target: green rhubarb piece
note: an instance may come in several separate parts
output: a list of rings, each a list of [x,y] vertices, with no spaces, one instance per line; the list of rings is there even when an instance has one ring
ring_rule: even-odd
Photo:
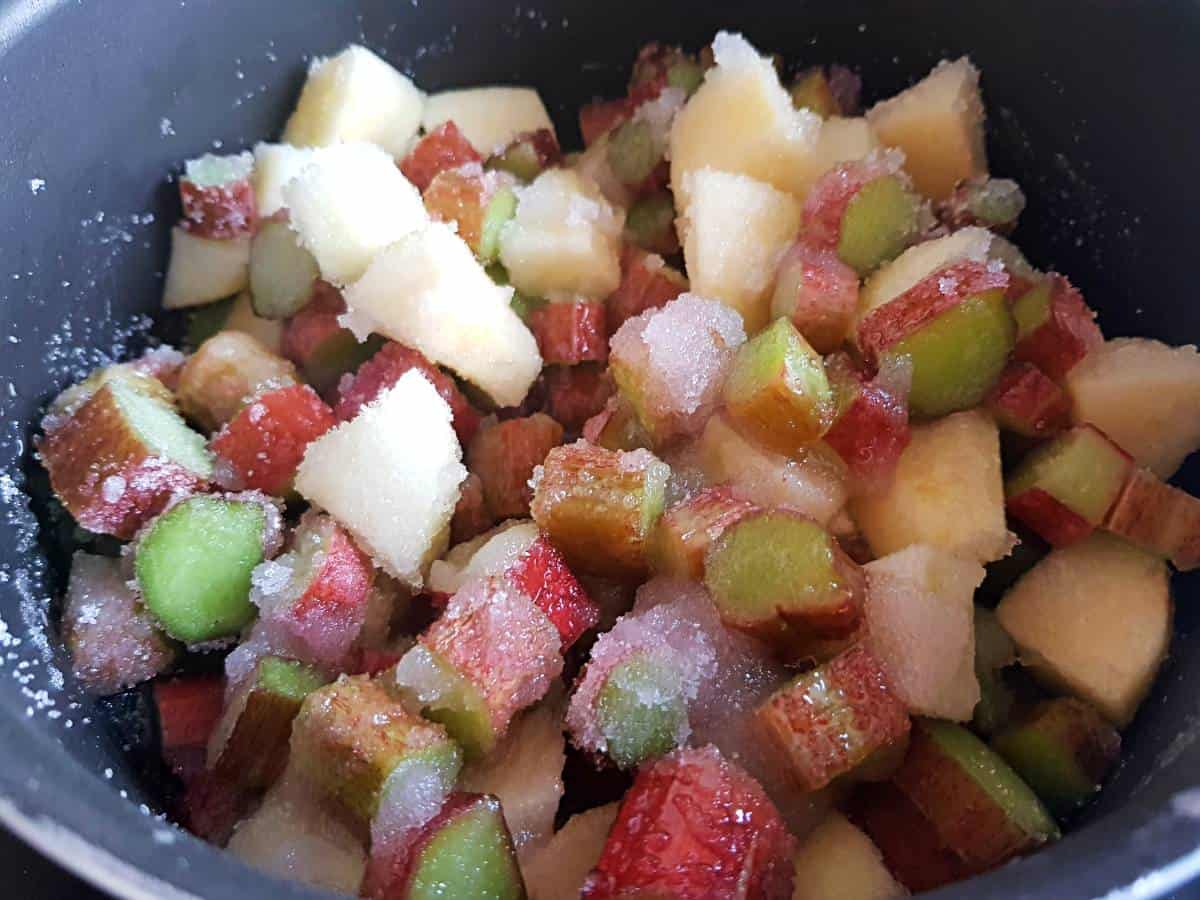
[[[663,660],[645,652],[640,652],[614,667],[610,672],[596,700],[597,724],[607,743],[607,754],[619,768],[633,768],[648,759],[662,755],[675,748],[679,736],[687,720],[687,704],[681,688],[679,674]]]
[[[510,302],[510,306],[513,310],[524,322],[530,314],[546,305],[546,299],[527,296],[514,288]],[[508,272],[500,262],[493,262],[485,268],[487,273],[494,283],[503,286],[510,286],[510,281]]]
[[[1010,225],[1016,222],[1025,206],[1025,197],[1018,184],[1014,180],[988,178],[981,183],[969,183],[966,188],[966,208],[976,220],[985,226],[994,227]]]
[[[628,120],[611,132],[607,150],[607,160],[612,171],[621,182],[629,186],[641,185],[653,172],[663,157],[662,148],[655,138],[651,125],[646,121]]]
[[[478,759],[486,756],[495,745],[497,739],[483,695],[478,688],[459,672],[439,654],[418,642],[400,660],[394,672],[394,683],[397,690],[407,703],[427,718],[444,726],[449,734],[462,748],[468,759]]]
[[[660,252],[671,237],[671,231],[674,227],[675,213],[674,201],[671,194],[664,191],[646,196],[635,201],[628,210],[625,225],[626,234],[635,245],[651,252]]]
[[[807,109],[824,118],[839,114],[839,110],[824,70],[819,67],[807,70],[799,76],[790,89],[792,103],[796,109]]]
[[[898,175],[884,175],[865,184],[850,200],[843,214],[837,251],[840,258],[863,276],[899,255],[917,236],[920,201]]]
[[[841,551],[836,542],[819,524],[798,514],[779,510],[753,514],[726,529],[713,545],[706,558],[705,581],[724,623],[796,651],[798,637],[836,638],[846,636],[858,622],[864,578],[856,565]]]
[[[186,163],[184,179],[201,188],[221,187],[247,179],[251,173],[253,164],[248,154],[222,155],[206,154],[198,158],[190,160]]]
[[[325,395],[336,387],[342,375],[355,370],[380,350],[386,341],[380,336],[373,334],[360,343],[351,331],[344,329],[331,333],[327,339],[317,347],[301,367],[304,378],[319,394]]]
[[[724,388],[724,399],[729,413],[739,427],[768,447],[787,456],[802,452],[804,446],[820,438],[832,424],[836,410],[836,398],[826,375],[822,358],[808,343],[788,318],[782,317],[739,349]]]
[[[1005,482],[1005,497],[1013,498],[1031,490],[1040,489],[1092,525],[1099,525],[1120,494],[1132,466],[1129,457],[1099,431],[1089,426],[1078,426],[1030,452]]]
[[[499,155],[491,157],[486,164],[488,169],[507,172],[524,182],[532,182],[544,169],[543,161],[532,139],[524,139],[511,144]]]
[[[211,479],[213,472],[213,463],[202,436],[187,425],[176,409],[160,397],[161,382],[135,373],[126,373],[108,380],[107,386],[130,427],[152,457],[158,457],[178,464],[203,479]]]
[[[249,274],[252,308],[256,314],[267,319],[278,320],[293,316],[310,301],[315,284],[321,275],[314,256],[300,244],[296,234],[286,222],[268,221],[261,224],[251,243]]]
[[[262,561],[266,512],[263,504],[206,496],[189,497],[156,519],[138,543],[134,563],[135,576],[145,605],[168,634],[185,643],[192,644],[233,636],[252,620],[256,610],[249,598],[252,569]]]
[[[196,348],[223,329],[232,311],[236,298],[232,296],[189,311],[185,339],[187,346]]]
[[[1089,801],[1100,789],[1100,784],[1119,756],[1121,742],[1119,734],[1093,706],[1074,698],[1058,698],[1041,703],[1026,720],[1008,729],[993,740],[993,747],[1020,775],[1056,816],[1065,818]]]
[[[604,424],[595,442],[600,447],[616,451],[630,451],[651,446],[652,442],[651,437],[642,424],[630,402],[618,394],[615,405]]]
[[[449,813],[431,837],[413,850],[415,857],[409,864],[411,873],[404,896],[409,900],[444,900],[448,898],[484,898],[488,900],[524,900],[526,895],[514,848],[499,800],[491,796],[478,796],[460,809]]]
[[[1016,325],[1016,340],[1021,341],[1039,329],[1049,319],[1052,284],[1051,279],[1043,279],[1031,288],[1014,302],[1012,310]]]
[[[1015,700],[1014,693],[1004,679],[1003,669],[1016,661],[1015,645],[992,611],[976,605],[974,622],[975,630],[975,670],[981,693],[981,698],[974,711],[972,723],[976,730],[985,735],[995,734],[1008,720]]]
[[[909,396],[910,409],[918,416],[933,418],[979,405],[1003,370],[1014,343],[1014,323],[1002,290],[996,289],[975,294],[938,316],[919,330],[893,345],[885,355],[894,357],[909,356],[912,364],[912,384]]]
[[[704,78],[705,70],[699,62],[689,58],[680,58],[667,69],[667,86],[683,90],[688,97],[698,89]]]
[[[495,261],[499,254],[499,244],[502,228],[516,215],[517,201],[516,193],[510,188],[502,186],[489,200],[487,208],[484,214],[480,230],[479,245],[476,249],[477,255],[485,265]]]

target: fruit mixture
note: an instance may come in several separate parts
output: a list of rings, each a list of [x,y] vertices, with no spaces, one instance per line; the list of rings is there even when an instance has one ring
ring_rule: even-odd
[[[61,627],[77,680],[98,696],[134,692],[153,701],[157,750],[172,773],[177,821],[259,869],[368,898],[881,898],[901,896],[981,873],[1053,842],[1103,784],[1171,641],[1170,570],[1200,565],[1200,500],[1166,483],[1200,441],[1200,353],[1140,338],[1105,338],[1084,296],[1063,274],[1037,271],[1008,238],[1025,204],[1019,185],[988,173],[979,73],[966,58],[942,63],[917,84],[862,111],[859,77],[841,65],[794,70],[727,32],[697,54],[655,43],[638,52],[626,94],[579,110],[584,149],[565,153],[538,93],[522,86],[426,92],[360,45],[314,63],[279,143],[186,162],[163,305],[188,312],[188,354],[164,347],[96,372],[52,401],[37,448],[57,501],[78,529]]]

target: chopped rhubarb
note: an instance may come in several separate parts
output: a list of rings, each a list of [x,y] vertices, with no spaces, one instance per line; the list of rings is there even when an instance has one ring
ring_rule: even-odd
[[[263,223],[253,239],[250,252],[249,287],[251,293],[253,310],[258,315],[270,320],[281,320],[296,314],[312,300],[320,275],[319,268],[313,255],[300,244],[298,237],[285,220],[271,220]]]
[[[1150,470],[1137,468],[1129,477],[1118,499],[1107,513],[1103,528],[1143,548],[1168,559],[1181,571],[1189,571],[1200,565],[1200,499],[1161,481]]]
[[[216,477],[219,484],[229,490],[258,490],[280,497],[287,496],[292,490],[294,476],[308,445],[337,424],[332,412],[308,385],[292,385],[262,393],[235,415],[212,440],[210,447],[217,461]]]
[[[837,399],[837,413],[831,426],[824,436],[825,443],[839,455],[852,474],[869,490],[882,486],[890,478],[911,438],[907,404],[907,384],[892,371],[883,370],[874,378],[870,379],[852,364],[844,353],[826,359],[826,372]]]
[[[545,363],[571,365],[587,361],[606,361],[608,354],[606,307],[603,302],[550,302],[530,313],[526,321],[537,341],[539,351]]]
[[[441,171],[424,190],[422,200],[433,219],[455,223],[459,235],[471,248],[479,259],[486,264],[495,261],[499,250],[499,235],[502,228],[515,215],[517,200],[511,187],[512,179],[503,174],[487,172],[477,165]]]
[[[722,485],[704,490],[692,497],[669,508],[660,519],[648,543],[647,552],[651,568],[657,574],[678,578],[699,581],[703,579],[706,553],[725,530],[758,509],[756,505],[735,496],[730,486]]]
[[[869,759],[877,751],[904,740],[911,726],[905,705],[890,691],[883,669],[865,646],[858,644],[824,664],[798,677],[774,694],[758,711],[757,716],[764,730],[784,754],[794,775],[805,790],[815,791]]]
[[[1070,400],[1064,390],[1036,366],[1028,362],[1013,362],[1004,371],[984,401],[1002,428],[1027,437],[1036,438],[1054,435],[1066,427],[1070,419]]]
[[[360,343],[351,331],[340,324],[339,317],[346,312],[345,301],[340,292],[324,281],[319,281],[309,304],[287,321],[282,341],[282,354],[298,366],[305,379],[322,396],[328,399],[336,389],[343,374],[353,371],[375,354],[383,344],[383,339],[375,335]]]
[[[544,612],[558,631],[564,652],[599,621],[599,609],[567,566],[560,553],[545,536],[539,536],[506,572],[506,577],[532,600],[536,606]]]
[[[650,436],[642,426],[631,404],[618,394],[609,398],[604,408],[585,423],[583,430],[583,436],[588,442],[609,450],[629,451],[648,447],[652,444]]]
[[[562,425],[567,432],[578,435],[588,420],[602,411],[615,389],[603,364],[585,364],[549,367],[544,374],[546,392],[545,411]]]
[[[352,376],[343,376],[338,386],[338,399],[333,412],[340,421],[348,421],[356,416],[363,405],[371,402],[397,382],[404,373],[411,369],[417,369],[431,382],[452,410],[455,430],[462,444],[467,446],[478,429],[480,417],[452,378],[432,363],[418,351],[395,342],[387,342],[355,371]]]
[[[1073,367],[1093,349],[1103,343],[1103,336],[1095,320],[1095,313],[1088,307],[1079,291],[1063,276],[1052,273],[1013,303],[1013,314],[1017,323],[1017,334],[1013,354],[1016,360],[1035,364],[1054,380],[1061,381]]]
[[[249,152],[236,155],[216,156],[209,154],[187,162],[183,176],[179,180],[180,194],[183,210],[182,226],[199,237],[222,240],[245,237],[253,234],[257,223],[257,207],[252,177],[254,163],[253,156]]]
[[[1118,500],[1133,469],[1133,459],[1097,429],[1087,424],[1075,427],[1029,453],[1004,482],[1007,511],[1055,546],[1064,546],[1084,538],[1100,525]]]
[[[642,575],[647,569],[644,551],[646,540],[662,512],[670,468],[645,449],[626,453],[607,450],[582,442],[554,448],[533,474],[534,494],[530,507],[534,519],[574,569],[591,574],[617,577]]]
[[[425,190],[436,176],[443,171],[455,169],[472,162],[477,163],[482,161],[481,156],[459,130],[453,121],[446,121],[420,139],[399,164],[402,174],[421,191]]]
[[[456,545],[470,540],[490,528],[496,522],[488,508],[484,495],[481,478],[474,473],[469,473],[460,486],[460,495],[451,520],[451,543]]]
[[[208,675],[182,676],[158,682],[153,685],[153,694],[158,723],[160,742],[165,753],[191,747],[202,747],[207,744],[221,716],[224,686],[222,677]]]
[[[607,325],[610,335],[615,333],[626,320],[652,309],[656,309],[665,305],[687,290],[687,280],[681,273],[664,263],[660,256],[627,244],[622,250],[621,265],[622,276],[619,287],[607,299],[608,310]]]
[[[526,182],[530,182],[548,168],[559,164],[563,158],[555,133],[548,127],[518,134],[509,144],[489,159],[487,164],[489,168],[507,172]]]
[[[563,436],[562,425],[543,413],[536,413],[531,416],[504,420],[480,431],[471,442],[466,455],[468,468],[480,478],[487,507],[493,519],[522,518],[528,515],[533,492],[529,482],[536,466],[540,465],[552,449],[561,443]]]
[[[631,244],[648,252],[668,256],[676,254],[681,250],[675,227],[676,212],[672,195],[664,190],[648,194],[636,200],[627,211],[625,226],[625,236]]]
[[[685,53],[680,47],[651,42],[641,48],[632,68],[628,88],[629,96],[639,103],[653,98],[666,87],[678,88],[689,95],[697,89],[704,76],[704,66],[691,54]]]
[[[627,97],[613,100],[597,101],[583,105],[579,111],[579,126],[585,147],[590,147],[599,139],[628,118],[632,113],[634,106]]]
[[[598,864],[586,879],[581,896],[589,900],[635,896],[660,896],[686,900],[739,895],[767,900],[786,900],[791,897],[793,842],[773,804],[750,776],[711,747],[680,750],[641,770],[623,801]]]
[[[772,317],[786,316],[818,352],[828,354],[839,348],[849,335],[858,303],[859,283],[857,273],[838,258],[832,249],[815,246],[802,239],[792,247],[780,262],[771,307]]]
[[[1020,187],[1015,181],[984,176],[972,178],[960,183],[950,195],[936,204],[935,211],[938,220],[952,231],[971,226],[979,226],[993,230],[1001,234],[1009,234],[1015,227],[1018,219],[1025,206],[1025,197]]]
[[[177,395],[181,411],[206,430],[215,431],[230,421],[249,400],[265,390],[295,384],[297,372],[291,363],[273,353],[253,337],[241,332],[222,331],[203,343],[184,365],[180,372]]]

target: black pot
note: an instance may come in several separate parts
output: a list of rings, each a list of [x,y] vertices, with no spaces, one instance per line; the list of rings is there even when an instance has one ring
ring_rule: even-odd
[[[146,813],[159,799],[143,793],[138,770],[107,723],[66,679],[52,621],[65,573],[44,526],[40,539],[18,486],[37,476],[28,446],[41,404],[109,352],[125,353],[145,342],[144,326],[130,322],[157,309],[169,227],[179,213],[174,188],[163,175],[217,143],[238,149],[278,134],[303,78],[306,59],[358,40],[378,50],[428,89],[492,82],[530,83],[540,87],[568,146],[577,136],[573,111],[594,94],[619,94],[632,55],[641,42],[658,37],[698,48],[720,27],[742,30],[759,46],[805,62],[844,62],[862,70],[869,100],[890,94],[923,74],[940,58],[969,53],[984,72],[992,171],[1019,179],[1031,198],[1017,240],[1035,264],[1068,272],[1100,314],[1107,333],[1143,335],[1183,344],[1200,336],[1193,230],[1200,183],[1192,167],[1200,154],[1194,90],[1200,83],[1200,6],[1193,0],[1150,2],[1027,0],[982,5],[954,0],[717,3],[460,0],[246,0],[0,0],[0,468],[0,510],[8,526],[0,564],[0,822],[57,862],[121,897],[319,896],[299,887],[269,880]],[[1200,578],[1176,578],[1177,632],[1170,659],[1127,738],[1127,759],[1081,827],[1048,851],[936,896],[1090,898],[1159,896],[1200,873],[1200,647],[1195,647]],[[1193,460],[1181,475],[1185,488],[1200,490],[1200,465]]]

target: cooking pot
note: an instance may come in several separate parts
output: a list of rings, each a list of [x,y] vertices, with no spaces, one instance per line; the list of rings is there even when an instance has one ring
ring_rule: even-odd
[[[55,635],[56,603],[67,574],[53,520],[31,513],[23,488],[39,480],[30,440],[46,399],[110,355],[129,354],[146,344],[158,306],[170,226],[179,214],[175,185],[166,178],[185,159],[219,147],[229,151],[278,135],[304,77],[307,59],[359,41],[378,51],[428,90],[491,83],[536,84],[554,115],[565,146],[577,145],[576,108],[595,95],[618,95],[637,47],[654,38],[699,48],[720,28],[743,31],[758,47],[806,64],[842,61],[862,72],[868,102],[893,93],[923,75],[940,58],[969,54],[984,72],[992,172],[1019,180],[1030,198],[1016,240],[1036,266],[1067,272],[1097,309],[1107,333],[1141,335],[1182,344],[1200,337],[1194,222],[1200,205],[1200,128],[1195,117],[1200,69],[1200,3],[1036,0],[970,4],[961,0],[739,2],[570,0],[0,0],[0,513],[6,526],[0,563],[0,823],[56,862],[122,898],[318,897],[317,892],[265,878],[157,817],[160,800],[135,752],[144,728],[136,698],[96,705],[75,690]],[[1126,738],[1125,760],[1080,826],[1047,851],[933,896],[987,898],[1137,898],[1163,895],[1200,873],[1200,650],[1200,576],[1176,577],[1176,633],[1170,658]],[[1200,465],[1193,459],[1178,480],[1192,492],[1200,491]]]

